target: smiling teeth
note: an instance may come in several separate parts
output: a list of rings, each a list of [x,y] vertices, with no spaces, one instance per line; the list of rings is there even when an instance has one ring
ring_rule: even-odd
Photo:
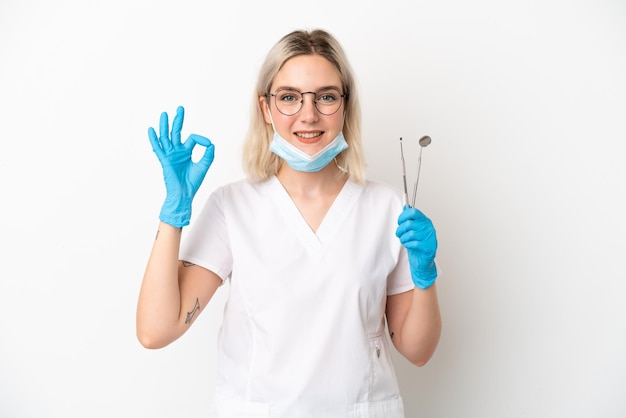
[[[303,138],[308,139],[314,138],[317,137],[321,135],[321,133],[297,133],[296,135]]]

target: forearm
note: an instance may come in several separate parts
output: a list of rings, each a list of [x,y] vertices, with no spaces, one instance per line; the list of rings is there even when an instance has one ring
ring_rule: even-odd
[[[139,297],[137,309],[137,335],[143,345],[152,348],[163,346],[177,338],[182,333],[178,331],[180,319],[180,292],[178,276],[178,256],[181,239],[181,229],[161,222],[153,246],[144,275]]]
[[[441,332],[441,319],[436,288],[436,283],[424,291],[416,287],[412,292],[410,307],[408,309],[402,323],[401,330],[394,338],[394,343],[401,354],[410,361],[418,366],[422,366],[427,363],[433,354],[438,344]]]

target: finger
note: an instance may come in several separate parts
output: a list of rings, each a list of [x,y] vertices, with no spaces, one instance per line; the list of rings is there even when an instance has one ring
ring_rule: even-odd
[[[421,236],[417,236],[412,233],[406,233],[400,237],[400,243],[410,250],[416,250],[421,253],[425,255],[432,255],[436,253],[437,249],[437,236],[433,233],[428,233]]]
[[[164,155],[161,144],[156,134],[155,130],[151,127],[148,130],[148,134],[151,145],[153,150],[156,154],[159,159]]]
[[[399,215],[398,220],[398,224],[400,224],[409,220],[418,220],[422,218],[426,218],[426,216],[419,210],[413,207],[405,207],[401,214]]]
[[[423,236],[419,236],[415,231],[409,231],[400,235],[399,238],[400,242],[405,246],[409,247],[414,248],[416,244],[422,241],[424,237]]]
[[[172,130],[171,137],[173,146],[181,145],[181,133],[184,117],[184,108],[181,106],[179,106],[172,124]]]
[[[424,217],[417,220],[408,220],[401,223],[396,230],[396,234],[399,238],[399,236],[409,232],[417,232],[424,231],[430,229],[434,229],[432,223],[428,218]]]
[[[203,136],[195,134],[191,134],[188,138],[187,142],[191,140],[193,143],[201,145],[207,147],[213,144],[212,143],[212,142],[207,138]]]
[[[169,139],[169,123],[168,116],[166,112],[162,112],[160,118],[160,133],[159,137],[162,147],[164,151],[168,151],[171,147],[171,143]]]
[[[400,235],[399,238],[400,242],[408,248],[409,244],[413,248],[417,248],[417,246],[428,247],[437,247],[437,242],[436,233],[434,229],[428,229],[430,230],[418,231],[408,231],[405,233]]]

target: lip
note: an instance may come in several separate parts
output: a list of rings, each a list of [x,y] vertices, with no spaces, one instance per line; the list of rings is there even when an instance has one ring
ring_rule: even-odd
[[[323,137],[324,131],[298,131],[293,133],[293,134],[299,142],[306,144],[311,144],[319,142]]]

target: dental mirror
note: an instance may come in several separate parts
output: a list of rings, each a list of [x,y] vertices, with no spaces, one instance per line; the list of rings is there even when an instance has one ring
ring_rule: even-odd
[[[426,147],[431,143],[431,139],[430,136],[426,136],[428,135],[421,137],[418,142],[421,147]]]
[[[418,142],[420,146],[420,151],[418,161],[418,166],[416,182],[415,181],[413,192],[411,205],[414,207],[415,205],[417,190],[421,168],[422,152],[424,148],[431,144],[431,137],[427,135],[420,137]]]

